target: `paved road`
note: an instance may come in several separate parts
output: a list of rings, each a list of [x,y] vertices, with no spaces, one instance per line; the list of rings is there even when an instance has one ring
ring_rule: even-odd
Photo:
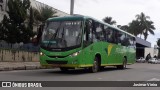
[[[48,69],[34,70],[30,70],[8,71],[0,72],[0,81],[39,81],[153,81],[155,80],[160,81],[160,64],[155,64],[139,63],[135,63],[137,64],[129,65],[128,64],[128,68],[125,70],[118,70],[113,67],[109,67],[104,69],[104,70],[97,73],[88,73],[87,71],[83,70],[72,70],[66,73],[62,72],[58,69]],[[76,88],[73,87],[69,88],[64,88],[60,87],[62,88],[54,88],[51,90],[72,90],[76,89],[81,90],[87,89],[88,90],[98,90],[96,89],[103,90],[109,89],[114,90],[124,90],[126,89],[133,90],[137,89],[142,90],[160,90],[160,86],[159,88],[150,88],[152,87],[146,88],[134,88],[120,87],[122,88],[117,87],[113,88],[107,87],[99,87],[95,88],[90,87],[88,88],[84,87]],[[26,88],[21,88],[22,90]],[[48,90],[50,90],[49,87]],[[39,89],[40,90],[43,88]],[[6,88],[5,90],[7,90]]]

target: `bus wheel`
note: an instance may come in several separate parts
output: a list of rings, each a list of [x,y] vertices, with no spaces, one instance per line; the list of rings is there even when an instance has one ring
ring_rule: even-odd
[[[125,57],[122,65],[118,65],[117,68],[120,69],[126,69],[127,63],[127,59]]]
[[[100,66],[100,70],[105,70],[105,66]]]
[[[60,67],[60,69],[63,73],[64,72],[68,71],[68,68]]]
[[[98,58],[96,56],[93,64],[93,65],[90,69],[91,72],[94,73],[98,72],[99,68]]]

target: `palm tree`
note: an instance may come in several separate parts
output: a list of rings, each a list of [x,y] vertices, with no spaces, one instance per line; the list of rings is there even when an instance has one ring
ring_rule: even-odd
[[[52,7],[46,6],[40,6],[40,8],[36,9],[37,8],[33,8],[34,16],[35,21],[38,22],[44,23],[47,19],[52,17],[56,17],[58,16],[54,14],[58,13],[54,10],[53,9]]]
[[[110,24],[111,25],[115,25],[116,23],[116,21],[111,19],[113,18],[111,17],[105,17],[103,20],[104,22]]]
[[[143,33],[144,37],[145,41],[146,40],[149,34],[148,33],[148,32],[152,34],[153,35],[154,35],[154,31],[152,31],[156,29],[155,28],[152,21],[151,21],[149,16],[144,16],[146,15],[142,12],[141,14],[137,15],[136,16],[137,19],[135,19],[139,22],[140,28],[139,26],[140,30],[140,31],[141,36]]]
[[[54,10],[53,9],[53,8],[48,6],[44,6],[40,5],[42,6],[37,7],[37,10],[36,8],[32,8],[34,19],[34,24],[38,27],[37,31],[38,33],[37,34],[37,38],[38,39],[33,39],[33,42],[35,40],[35,44],[39,45],[38,44],[42,34],[45,21],[49,18],[53,17],[57,17],[58,16],[54,14],[58,13]]]
[[[129,22],[128,32],[136,36],[140,34],[141,34],[140,22],[136,20],[133,20],[130,24]],[[141,37],[141,36],[140,35],[140,37]]]
[[[129,26],[127,25],[122,25],[124,26],[118,25],[117,26],[117,27],[123,30],[128,32]]]
[[[159,38],[157,42],[158,48],[158,58],[160,58],[160,40]]]
[[[144,37],[145,41],[146,40],[149,34],[148,33],[148,32],[153,35],[154,35],[154,31],[152,31],[156,29],[155,28],[152,21],[146,21],[146,28],[143,33]]]

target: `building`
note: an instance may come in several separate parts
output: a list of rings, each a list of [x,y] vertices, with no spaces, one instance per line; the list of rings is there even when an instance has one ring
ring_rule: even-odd
[[[66,16],[70,15],[69,14],[57,9],[47,5],[43,3],[39,2],[35,0],[30,0],[31,3],[30,3],[32,7],[33,7],[39,10],[42,6],[43,7],[47,6],[51,8],[55,11],[56,11],[56,14],[54,15],[61,17]],[[8,8],[7,4],[9,0],[0,0],[0,23],[3,19],[4,15],[5,15],[9,16],[7,14]],[[12,46],[8,45],[8,43],[4,42],[6,41],[0,40],[0,47],[5,48],[9,48]],[[40,26],[37,24],[32,25],[34,26],[33,29],[34,32],[37,32],[37,28]],[[15,45],[17,44],[11,45],[14,47],[12,48],[17,47]],[[29,47],[29,45],[27,46],[27,45],[26,43],[26,47],[28,47]],[[21,45],[20,43],[19,45]]]
[[[60,17],[64,16],[68,16],[69,14],[55,8],[47,5],[38,1],[34,0],[30,0],[32,8],[33,7],[38,8],[47,6],[52,8],[52,9],[58,13],[54,14]]]
[[[47,5],[43,3],[39,2],[35,0],[30,0],[31,4],[31,6],[37,8],[37,9],[43,6],[47,6],[50,7],[58,13],[54,14],[60,17],[63,16],[68,16],[69,14],[55,8]],[[6,10],[7,12],[8,7],[7,9],[7,4],[8,0],[0,0],[0,23],[3,19],[3,17],[6,13],[7,16]]]
[[[32,8],[33,7],[39,9],[39,8],[47,6],[50,7],[55,11],[56,11],[56,14],[55,15],[59,17],[68,16],[69,14],[57,9],[47,5],[38,1],[34,0],[30,0]],[[36,32],[37,32],[37,28],[40,26],[36,24],[35,26],[34,24],[33,31]]]
[[[34,0],[30,0],[32,8],[33,7],[39,9],[39,8],[47,6],[52,8],[53,10],[57,12],[55,15],[61,17],[66,16],[70,15],[69,14],[57,9],[47,5],[38,1]],[[8,0],[0,0],[0,23],[3,19],[4,15],[7,15],[7,9],[8,11],[7,4]],[[38,24],[34,24],[33,31],[36,32],[37,32],[37,28],[40,26]]]
[[[0,0],[0,23],[3,19],[3,16],[8,13],[6,13],[7,9],[7,1],[9,0]]]
[[[138,37],[136,37],[136,56],[137,58],[144,57],[145,57],[145,48],[151,48],[151,43],[145,40]]]
[[[138,58],[142,57],[146,58],[146,57],[150,52],[151,57],[158,56],[158,49],[156,44],[154,47],[151,47],[151,43],[138,37],[136,37],[136,57]]]

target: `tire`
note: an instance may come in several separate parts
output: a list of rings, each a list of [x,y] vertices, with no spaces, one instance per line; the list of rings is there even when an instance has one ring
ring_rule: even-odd
[[[90,72],[94,73],[98,72],[100,67],[99,66],[98,58],[96,57],[95,57],[93,65],[90,69],[89,67]]]
[[[126,69],[127,65],[127,59],[125,57],[122,65],[118,65],[117,68],[120,69]]]
[[[63,73],[64,72],[68,71],[68,68],[60,67],[60,69]]]
[[[105,66],[100,66],[100,70],[104,70],[105,68]]]

